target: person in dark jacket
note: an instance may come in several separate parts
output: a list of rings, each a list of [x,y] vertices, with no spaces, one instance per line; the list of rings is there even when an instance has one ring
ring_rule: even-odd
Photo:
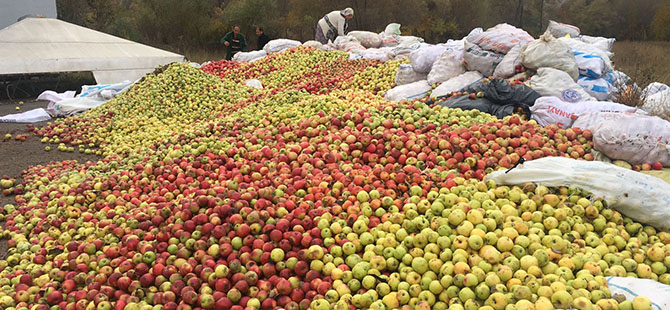
[[[240,32],[240,27],[236,25],[233,27],[233,31],[229,32],[221,39],[221,43],[223,43],[226,47],[227,54],[226,56],[226,60],[231,60],[234,55],[239,52],[247,52],[247,43],[245,37]]]
[[[259,27],[256,28],[256,33],[258,37],[258,50],[262,50],[265,45],[270,41],[270,39],[264,32],[263,28]]]

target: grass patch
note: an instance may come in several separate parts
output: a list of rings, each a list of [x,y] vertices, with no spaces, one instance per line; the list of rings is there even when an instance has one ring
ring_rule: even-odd
[[[625,73],[642,88],[646,87],[650,82],[658,82],[670,84],[670,62],[667,60],[670,49],[670,42],[653,42],[631,41],[614,42],[613,51],[615,55],[613,59],[616,69]]]

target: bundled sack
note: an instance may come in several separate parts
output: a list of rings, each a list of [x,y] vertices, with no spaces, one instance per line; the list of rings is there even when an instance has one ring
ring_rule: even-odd
[[[410,62],[416,72],[428,74],[431,70],[433,65],[439,56],[446,51],[446,47],[443,45],[427,45],[422,45],[419,49],[412,51],[409,55]]]
[[[522,185],[529,182],[550,187],[576,186],[591,193],[594,198],[602,198],[606,200],[608,206],[637,221],[650,225],[662,230],[670,230],[670,209],[667,205],[670,201],[670,185],[659,178],[653,177],[608,163],[596,161],[584,161],[561,157],[546,157],[526,162],[508,172],[502,170],[494,172],[485,177],[485,180],[493,180],[499,185]]]
[[[574,51],[574,55],[579,68],[579,72],[580,76],[585,76],[593,78],[599,78],[605,73],[609,71],[602,57],[596,54],[593,54]]]
[[[278,53],[287,49],[293,48],[301,45],[301,42],[295,40],[285,39],[276,39],[270,41],[264,46],[263,50],[268,54]]]
[[[613,70],[610,57],[611,53],[602,50],[592,45],[576,39],[564,37],[565,38],[559,38],[558,41],[567,45],[573,52],[576,58],[577,63],[580,70],[580,74],[593,77],[600,77],[604,74],[612,70]]]
[[[476,71],[469,71],[451,79],[441,84],[432,91],[431,97],[442,97],[446,96],[451,93],[459,91],[472,84],[484,79],[484,76],[480,73]]]
[[[573,122],[581,115],[588,112],[600,112],[635,113],[638,109],[617,103],[593,101],[577,103],[565,102],[556,97],[541,97],[536,100],[534,105],[530,109],[532,115],[532,119],[536,121],[540,126],[556,125],[560,128],[564,129],[573,127]]]
[[[561,23],[551,20],[550,20],[546,31],[551,33],[555,38],[564,37],[568,35],[575,38],[580,36],[580,29],[577,27],[572,25]]]
[[[467,95],[445,100],[438,103],[439,106],[452,108],[454,109],[458,108],[464,110],[477,110],[495,116],[500,119],[513,114],[519,110],[519,107],[513,104],[507,104],[503,105],[497,104],[485,98],[470,99]]]
[[[477,45],[483,49],[489,51],[493,51],[504,54],[508,53],[514,46],[520,44],[525,45],[533,41],[535,39],[524,30],[505,23],[490,28],[483,32],[472,32],[467,36],[467,41]]]
[[[664,166],[670,167],[670,122],[654,116],[635,115],[626,115],[619,119],[602,122],[592,129],[593,135],[594,148],[600,151],[612,159],[619,159],[634,164],[652,163],[658,161]]]
[[[239,52],[235,54],[232,58],[233,61],[242,62],[250,62],[263,57],[267,56],[267,52],[264,50],[258,50],[260,51],[244,52]]]
[[[382,40],[379,34],[367,31],[352,31],[346,34],[355,38],[366,48],[377,48],[381,46]]]
[[[663,91],[668,90],[670,89],[670,86],[667,85],[662,83],[656,82],[652,82],[642,91],[641,96],[643,98],[648,98],[653,95]]]
[[[417,37],[409,36],[398,36],[399,44],[393,48],[392,54],[395,59],[399,59],[408,57],[412,52],[421,48],[422,47],[428,45],[423,43],[423,39]]]
[[[630,80],[630,77],[621,71],[614,70],[606,73],[603,78],[614,87],[617,92],[621,92],[629,88],[628,84]],[[636,83],[633,83],[632,88],[640,90]]]
[[[600,101],[606,101],[611,99],[616,89],[614,86],[609,83],[606,79],[602,78],[596,78],[584,76],[580,76],[577,83],[580,86],[590,95],[596,99]]]
[[[607,52],[611,52],[611,50],[616,39],[614,38],[595,37],[586,35],[580,35],[579,38],[580,41],[590,44],[602,50]]]
[[[419,73],[415,71],[411,65],[407,64],[401,64],[398,68],[396,72],[395,78],[395,82],[396,86],[398,86],[412,83],[417,81],[426,80],[426,74]]]
[[[397,23],[391,23],[386,26],[384,31],[383,33],[387,35],[397,35],[397,36],[401,35],[401,33],[400,29],[401,25]]]
[[[656,93],[646,98],[644,103],[641,107],[642,109],[650,114],[661,118],[670,121],[670,89],[667,89]]]
[[[387,61],[392,57],[390,53],[388,51],[381,49],[374,48],[370,48],[360,52],[362,59],[371,59],[383,61]]]
[[[411,100],[418,99],[424,97],[428,95],[432,88],[426,80],[416,82],[395,87],[387,91],[384,98],[388,101],[394,101]]]
[[[362,53],[365,49],[358,40],[351,36],[338,36],[333,43],[336,49],[342,51],[350,53]]]
[[[571,77],[573,81],[577,81],[579,74],[579,69],[573,53],[568,45],[559,41],[547,32],[540,37],[540,39],[534,41],[525,46],[522,51],[522,64],[526,67],[532,70],[537,70],[544,67],[557,69],[565,72]]]
[[[610,276],[606,278],[607,282],[607,286],[612,296],[619,294],[625,296],[626,300],[632,301],[636,296],[643,296],[648,298],[651,302],[651,310],[659,310],[670,309],[670,286],[658,282],[650,279],[643,279],[627,277],[618,277]]]
[[[575,83],[567,73],[563,71],[551,68],[540,68],[537,72],[537,74],[530,79],[530,87],[543,96],[552,96],[560,98],[563,101],[570,102],[595,101],[595,99],[582,88],[579,84]]]
[[[537,99],[541,97],[539,93],[524,85],[512,85],[506,80],[498,78],[489,81],[480,81],[464,88],[463,91],[470,93],[483,93],[485,98],[499,105],[506,105],[510,104],[514,106],[524,108],[524,110],[529,112],[528,108],[534,105]]]
[[[458,52],[453,50],[448,49],[441,54],[433,64],[431,69],[427,76],[428,82],[432,85],[444,82],[461,74],[465,73],[465,69],[462,63],[458,56]]]
[[[521,52],[523,47],[521,44],[517,44],[509,50],[509,51],[503,58],[494,71],[492,76],[499,78],[508,78],[516,74],[517,68],[522,65],[521,56]]]
[[[485,76],[491,76],[498,65],[504,57],[504,55],[495,53],[490,51],[486,51],[477,45],[466,40],[465,43],[464,60],[468,71],[478,71]]]
[[[380,47],[384,48],[385,47],[396,47],[400,42],[398,36],[394,35],[387,35],[382,32],[379,36],[380,36],[381,44],[380,42]]]
[[[593,112],[584,112],[577,115],[577,119],[573,122],[571,127],[591,130],[601,123],[607,121],[620,119],[633,114],[640,113],[643,111],[629,112],[605,112],[595,111]]]
[[[324,49],[324,45],[323,44],[319,42],[314,40],[310,40],[303,43],[302,45],[307,47],[311,47],[315,49],[322,50]]]

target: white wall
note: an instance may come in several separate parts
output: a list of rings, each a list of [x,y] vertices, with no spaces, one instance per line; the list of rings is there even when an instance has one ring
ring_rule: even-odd
[[[42,15],[49,18],[57,18],[56,0],[0,0],[0,29],[4,28],[16,22],[20,17],[31,14],[34,15]]]

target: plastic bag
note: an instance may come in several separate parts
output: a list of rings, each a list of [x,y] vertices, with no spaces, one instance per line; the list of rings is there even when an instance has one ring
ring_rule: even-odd
[[[253,87],[259,89],[263,89],[263,87],[262,82],[256,79],[247,79],[249,80],[245,80],[244,83],[246,86]]]
[[[547,29],[553,36],[557,38],[562,37],[568,35],[575,38],[580,35],[580,29],[577,27],[572,25],[560,23],[552,20],[550,20]]]
[[[517,67],[522,65],[521,57],[521,53],[523,46],[519,44],[517,44],[509,50],[509,51],[503,58],[494,71],[493,76],[501,78],[507,78],[512,76],[516,74]]]
[[[627,112],[634,113],[638,110],[633,107],[626,106],[618,103],[593,101],[589,102],[573,103],[563,101],[556,97],[541,97],[536,100],[534,105],[530,108],[532,115],[532,119],[537,121],[540,126],[556,125],[560,128],[569,128],[573,126],[573,122],[581,115],[588,112]]]
[[[619,294],[624,295],[627,300],[631,301],[638,296],[643,296],[649,298],[652,303],[651,310],[661,310],[670,309],[670,286],[648,279],[643,279],[627,277],[615,277],[611,276],[606,278],[608,287],[612,295]]]
[[[83,85],[80,94],[75,97],[96,97],[102,99],[108,100],[130,88],[134,83],[128,80],[122,82],[113,84]]]
[[[580,35],[579,37],[580,41],[590,44],[604,51],[609,52],[610,52],[616,39],[614,38],[595,37],[586,35]]]
[[[377,48],[381,46],[382,40],[378,34],[372,32],[366,31],[352,31],[346,34],[355,38],[366,48]]]
[[[477,93],[482,92],[485,98],[497,104],[502,105],[510,104],[524,107],[528,112],[527,108],[534,105],[537,99],[541,97],[537,92],[524,85],[512,85],[506,80],[497,78],[487,82],[481,81],[473,84],[465,88],[464,91],[471,93]]]
[[[35,109],[20,113],[7,115],[0,117],[0,123],[33,123],[51,120],[51,117],[47,111],[42,108]]]
[[[388,35],[401,35],[401,33],[400,29],[401,25],[397,23],[391,23],[387,25],[384,31],[385,34]]]
[[[513,104],[509,104],[503,105],[497,104],[485,98],[481,98],[471,99],[467,96],[462,96],[460,97],[454,98],[443,101],[438,104],[440,106],[456,109],[457,108],[464,110],[478,110],[482,112],[487,113],[501,119],[505,117],[514,114],[518,108]]]
[[[467,38],[467,41],[476,44],[483,49],[489,51],[493,51],[504,54],[508,53],[513,46],[520,44],[525,45],[533,41],[534,38],[522,29],[503,23],[490,28],[483,32],[478,32],[470,33]]]
[[[397,101],[418,99],[424,97],[430,92],[432,88],[426,80],[422,80],[408,84],[397,86],[387,91],[384,98],[388,101]]]
[[[635,220],[655,227],[664,230],[670,229],[670,221],[666,220],[670,217],[670,184],[664,182],[663,180],[611,164],[597,161],[581,161],[563,157],[547,157],[529,161],[507,172],[503,170],[490,173],[485,179],[494,181],[500,185],[520,185],[530,182],[550,187],[576,186],[591,193],[596,198],[604,198],[610,207]]]
[[[465,69],[458,57],[456,52],[452,50],[447,50],[441,54],[433,64],[431,69],[427,77],[428,82],[432,85],[444,82],[448,80],[461,74],[465,73]]]
[[[469,71],[478,71],[485,76],[491,76],[498,65],[504,57],[504,55],[495,53],[490,51],[486,51],[477,45],[466,40],[465,43],[464,60]]]
[[[522,62],[525,67],[534,70],[545,67],[557,69],[566,72],[571,77],[573,81],[577,81],[579,74],[579,69],[573,53],[568,45],[559,41],[549,33],[545,33],[539,39],[532,42],[525,46],[522,51]]]
[[[670,121],[670,89],[668,89],[654,94],[646,98],[644,104],[641,108],[648,112],[652,115],[657,116],[663,119]]]
[[[428,74],[431,70],[434,63],[440,55],[446,51],[446,47],[442,45],[425,45],[418,49],[411,52],[408,58],[409,58],[413,67],[416,72]]]
[[[267,54],[271,54],[276,53],[301,45],[301,42],[293,40],[287,39],[277,39],[269,41],[266,45],[265,45],[263,49]]]
[[[580,77],[577,83],[583,88],[585,89],[587,93],[595,98],[600,101],[606,101],[610,99],[616,90],[614,86],[612,85],[606,80],[602,78],[596,78],[581,76]]]
[[[560,98],[563,101],[569,102],[594,101],[595,99],[590,95],[565,72],[563,71],[551,68],[540,68],[537,72],[537,74],[530,79],[530,87],[539,93],[543,96],[552,96]]]
[[[419,73],[415,71],[411,65],[407,64],[401,64],[396,72],[395,81],[396,86],[398,86],[412,83],[417,81],[426,80],[426,74]]]
[[[260,51],[244,52],[239,52],[235,54],[232,58],[233,61],[242,62],[249,62],[255,60],[255,59],[265,57],[268,53],[264,50],[258,50]]]
[[[470,71],[460,75],[456,77],[452,78],[436,87],[431,94],[431,97],[440,97],[445,96],[450,93],[459,91],[464,88],[483,79],[483,75],[476,71]]]
[[[635,114],[625,116],[615,120],[610,120],[602,122],[593,128],[593,136],[594,148],[602,152],[610,158],[624,160],[632,164],[637,164],[652,163],[658,161],[664,166],[670,167],[670,122],[654,116],[647,116]]]
[[[323,50],[324,47],[322,43],[319,42],[314,40],[309,40],[311,41],[307,41],[302,44],[304,46],[311,47],[319,50]]]

